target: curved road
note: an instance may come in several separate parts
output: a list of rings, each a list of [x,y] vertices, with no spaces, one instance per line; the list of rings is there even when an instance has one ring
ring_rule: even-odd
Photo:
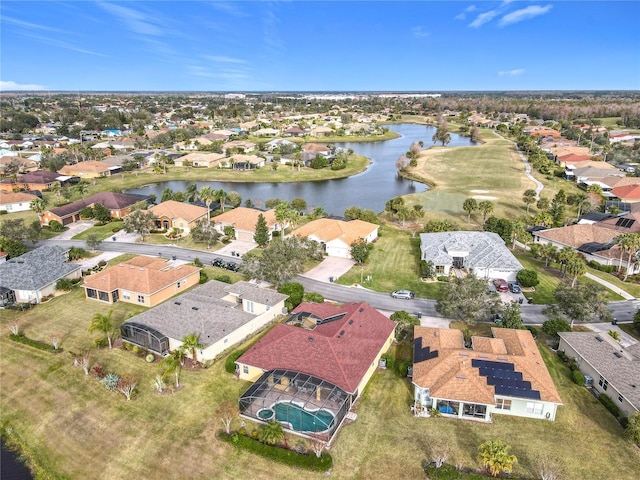
[[[365,301],[377,309],[388,311],[404,310],[413,313],[419,312],[426,316],[441,317],[435,310],[436,300],[415,298],[411,300],[395,299],[384,293],[319,281],[298,275],[296,281],[302,284],[306,290],[322,294],[325,298],[340,302]],[[175,257],[178,259],[191,262],[196,258],[209,266],[214,258],[221,258],[227,261],[241,262],[240,258],[197,250],[193,250],[174,246],[160,245],[153,245],[125,242],[115,242],[103,241],[98,248],[103,251],[129,253],[167,258]],[[636,311],[640,306],[640,300],[635,299],[608,303],[608,308],[616,319],[621,322],[632,321]],[[546,319],[542,311],[547,305],[533,305],[523,304],[521,309],[523,322],[527,324],[542,324]],[[86,248],[86,242],[79,240],[53,240],[38,241],[37,246],[45,245],[58,245],[68,248],[72,246]]]

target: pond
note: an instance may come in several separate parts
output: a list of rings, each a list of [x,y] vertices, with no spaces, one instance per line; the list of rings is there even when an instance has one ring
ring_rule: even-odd
[[[427,189],[426,185],[399,177],[395,165],[399,156],[407,152],[413,142],[423,141],[426,148],[433,145],[431,139],[435,131],[435,127],[413,124],[389,125],[390,130],[400,133],[401,137],[385,141],[336,143],[336,146],[351,148],[355,153],[369,158],[373,161],[367,170],[357,175],[342,179],[307,182],[268,183],[200,181],[195,183],[199,189],[206,185],[227,191],[237,191],[244,200],[251,199],[255,205],[263,205],[266,200],[273,198],[288,200],[298,197],[304,198],[310,208],[321,206],[330,214],[342,215],[347,207],[354,206],[379,212],[383,211],[386,202],[394,197],[423,191]],[[129,190],[125,193],[154,194],[159,200],[163,190],[168,187],[174,191],[185,191],[189,182],[181,181],[169,181]],[[469,138],[452,133],[449,146],[470,146],[474,145]]]

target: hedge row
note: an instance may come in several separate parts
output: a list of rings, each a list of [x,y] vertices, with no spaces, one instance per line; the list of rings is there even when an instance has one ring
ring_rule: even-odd
[[[597,262],[593,261],[589,261],[588,264],[591,267],[597,270],[602,271],[608,273],[613,273],[617,272],[620,267],[616,265],[603,265]]]
[[[236,370],[235,364],[235,361],[246,352],[246,349],[242,349],[236,351],[232,353],[226,358],[225,363],[225,368],[226,372],[234,374]]]
[[[277,462],[285,464],[290,466],[302,468],[314,471],[323,472],[329,470],[333,464],[333,460],[330,454],[324,453],[318,458],[314,453],[308,454],[301,454],[291,450],[276,446],[268,445],[250,437],[237,434],[239,433],[231,434],[221,433],[219,438],[237,447]]]
[[[430,463],[425,466],[424,470],[427,475],[427,478],[436,478],[439,480],[483,480],[489,478],[491,478],[477,473],[461,471],[457,469],[452,465],[446,464],[439,468],[436,468],[434,464]]]
[[[620,416],[620,410],[611,398],[607,395],[601,392],[598,396],[599,401],[604,405],[607,410],[617,418]]]
[[[19,343],[21,343],[41,350],[48,351],[52,353],[59,353],[63,351],[61,348],[55,349],[53,345],[36,340],[31,339],[21,334],[15,335],[10,333],[10,339]]]

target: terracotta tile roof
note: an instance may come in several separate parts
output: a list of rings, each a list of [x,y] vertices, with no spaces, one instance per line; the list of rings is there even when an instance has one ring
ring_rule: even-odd
[[[544,230],[536,231],[535,235],[541,238],[549,240],[558,243],[576,248],[586,243],[592,242],[601,243],[607,243],[613,240],[620,233],[609,228],[605,228],[594,224],[577,224],[564,227],[555,228]]]
[[[613,217],[596,223],[595,225],[615,230],[622,233],[640,233],[640,213],[637,212],[625,215]],[[622,220],[632,220],[632,222],[626,222]]]
[[[276,223],[275,210],[262,211],[250,208],[243,207],[239,207],[227,211],[211,219],[216,223],[220,223],[234,226],[235,229],[254,232],[257,221],[260,214],[263,214],[268,227],[273,227]]]
[[[157,217],[165,216],[172,219],[176,219],[180,218],[190,223],[204,217],[205,219],[208,212],[207,208],[176,201],[170,200],[161,203],[150,208],[149,210]]]
[[[637,185],[629,185],[618,187],[613,188],[610,192],[617,197],[622,200],[627,200],[625,199],[634,200],[640,200],[640,185],[636,184]]]
[[[451,335],[451,330],[429,327],[415,326],[414,339],[420,339],[422,348],[429,347],[431,355],[428,359],[415,362],[413,370],[413,383],[423,388],[429,388],[431,397],[457,401],[470,402],[493,405],[496,397],[494,386],[488,384],[486,377],[480,375],[480,369],[472,365],[474,360],[509,363],[514,365],[515,371],[522,373],[523,380],[531,382],[531,389],[539,391],[541,401],[558,403],[562,402],[531,334],[528,330],[517,330],[498,328],[492,328],[493,339],[482,340],[478,337],[473,337],[474,349],[465,349],[463,343],[457,341],[451,342],[451,338],[462,339],[462,331]],[[478,350],[476,345],[483,349]]]
[[[581,155],[570,153],[558,157],[558,161],[566,163],[580,163],[582,167],[582,162],[589,161],[594,157],[591,155]]]
[[[597,180],[601,183],[603,183],[611,187],[611,188],[632,185],[640,185],[640,178],[636,177],[626,177],[612,176],[608,176]]]
[[[569,154],[585,155],[589,153],[589,147],[571,146],[560,146],[562,147],[553,148],[551,149],[556,156],[561,156]]]
[[[200,269],[194,266],[185,265],[173,266],[165,260],[151,257],[139,256],[98,273],[85,278],[84,287],[110,292],[117,289],[121,289],[144,294],[152,294],[184,278]]]
[[[8,204],[24,202],[30,202],[38,197],[32,194],[27,193],[23,192],[8,192],[0,191],[0,205],[4,205]]]
[[[312,330],[286,324],[279,324],[238,359],[238,363],[254,366],[265,371],[276,369],[288,369],[310,374],[328,381],[350,393],[354,393],[362,379],[395,328],[395,323],[364,302],[359,303],[349,303],[342,306],[304,303],[299,305],[293,313],[308,312],[323,318],[344,315],[319,326]]]
[[[94,161],[88,161],[86,162],[81,162],[74,165],[66,165],[59,170],[60,173],[67,175],[71,175],[75,172],[86,172],[90,173],[97,172],[103,172],[109,170],[110,166],[104,162]]]
[[[294,231],[294,234],[301,237],[307,237],[312,235],[325,242],[325,243],[334,240],[339,239],[347,245],[351,245],[352,243],[360,238],[365,238],[380,227],[378,225],[360,220],[346,221],[322,218],[310,222]]]
[[[321,144],[315,143],[310,143],[303,145],[302,149],[305,151],[322,152],[328,152],[331,150],[326,146]]]

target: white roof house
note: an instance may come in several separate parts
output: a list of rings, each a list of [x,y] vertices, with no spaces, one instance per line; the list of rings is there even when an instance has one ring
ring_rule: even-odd
[[[420,235],[421,243],[421,260],[433,262],[437,275],[448,275],[451,268],[462,268],[480,278],[494,279],[499,278],[509,281],[515,280],[517,272],[524,268],[509,250],[500,236],[491,232],[455,231],[457,232],[424,233]]]

